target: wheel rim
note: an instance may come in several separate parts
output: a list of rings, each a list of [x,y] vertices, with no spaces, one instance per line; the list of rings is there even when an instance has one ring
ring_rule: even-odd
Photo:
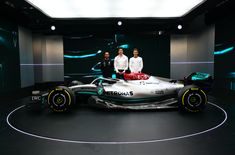
[[[207,97],[205,93],[201,89],[194,87],[189,89],[184,92],[182,98],[181,97],[182,102],[181,102],[183,107],[187,110],[193,112],[197,112],[202,110],[204,106],[207,102]]]
[[[67,100],[66,99],[65,95],[64,94],[60,94],[58,93],[54,95],[52,101],[55,106],[60,106],[61,107],[65,105]]]
[[[201,96],[197,93],[191,93],[193,94],[189,94],[188,99],[187,99],[190,106],[195,107],[197,107],[201,105],[202,101],[202,100]]]
[[[70,94],[66,89],[57,88],[53,90],[49,93],[48,98],[48,102],[49,106],[53,111],[58,112],[62,112],[68,110],[68,109],[71,104],[72,100],[72,98]]]

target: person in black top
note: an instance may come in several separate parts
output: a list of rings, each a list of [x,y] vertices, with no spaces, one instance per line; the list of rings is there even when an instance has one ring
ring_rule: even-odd
[[[101,62],[100,67],[103,77],[108,78],[112,78],[112,74],[114,71],[114,66],[113,62],[110,58],[110,56],[109,52],[105,52],[104,54],[104,58]]]

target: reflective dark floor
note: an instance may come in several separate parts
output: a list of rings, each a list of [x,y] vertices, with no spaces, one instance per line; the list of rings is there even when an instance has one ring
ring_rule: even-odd
[[[93,154],[98,155],[118,155],[122,154],[127,155],[133,154],[138,155],[155,154],[177,154],[181,155],[196,154],[206,155],[211,154],[224,154],[233,155],[235,151],[235,104],[232,98],[222,97],[218,98],[210,97],[210,102],[213,104],[208,104],[204,112],[195,114],[181,113],[176,110],[158,111],[115,111],[96,109],[92,108],[78,107],[71,112],[66,114],[57,114],[51,113],[47,108],[41,111],[33,112],[23,106],[15,111],[12,111],[28,102],[23,99],[18,101],[1,103],[0,108],[0,155],[9,155],[22,154],[27,155],[36,154],[40,155],[65,154],[69,155],[78,154],[89,155]],[[227,112],[228,116],[226,122],[222,123],[226,118],[226,114],[223,109]],[[9,126],[7,123],[7,116],[9,116]]]

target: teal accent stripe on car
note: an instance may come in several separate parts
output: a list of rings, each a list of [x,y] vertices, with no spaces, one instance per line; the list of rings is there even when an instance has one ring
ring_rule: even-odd
[[[97,93],[95,92],[82,91],[80,92],[75,92],[78,94],[93,95],[97,95]]]

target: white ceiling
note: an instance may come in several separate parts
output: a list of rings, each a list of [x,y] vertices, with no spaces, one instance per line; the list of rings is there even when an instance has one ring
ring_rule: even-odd
[[[181,17],[185,15],[198,6],[206,0],[25,0],[32,5],[40,10],[47,15],[53,18],[118,18],[116,17],[133,18],[149,17],[158,18],[164,18]]]

